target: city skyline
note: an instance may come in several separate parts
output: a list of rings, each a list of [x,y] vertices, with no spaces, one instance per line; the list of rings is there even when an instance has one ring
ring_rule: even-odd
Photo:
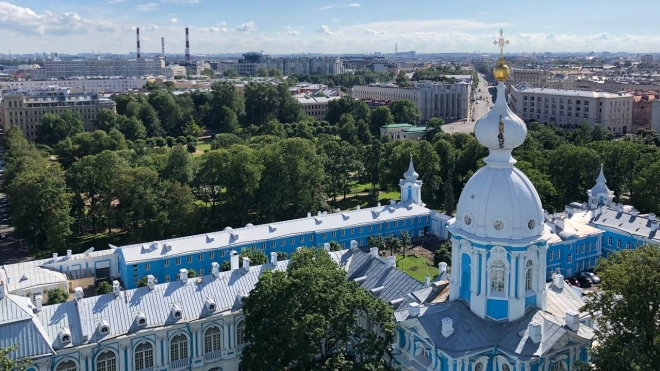
[[[125,54],[135,51],[135,28],[140,26],[142,53],[160,53],[161,37],[165,37],[166,53],[184,54],[184,27],[190,27],[191,54],[239,53],[254,50],[262,50],[266,53],[330,53],[393,52],[397,43],[399,51],[436,52],[497,52],[492,43],[503,26],[511,43],[507,48],[507,52],[572,52],[601,51],[654,52],[660,36],[652,34],[646,24],[652,24],[654,11],[636,12],[633,7],[616,7],[613,1],[577,4],[562,0],[540,6],[517,0],[506,2],[506,8],[500,2],[466,1],[458,3],[442,4],[421,0],[414,1],[405,8],[393,1],[361,1],[357,0],[314,3],[291,0],[277,3],[253,0],[225,4],[204,0],[104,0],[92,5],[80,0],[70,0],[56,3],[42,0],[0,1],[0,30],[7,35],[0,52],[18,54],[44,52],[75,53],[97,51],[108,53]],[[567,9],[580,17],[566,17]]]

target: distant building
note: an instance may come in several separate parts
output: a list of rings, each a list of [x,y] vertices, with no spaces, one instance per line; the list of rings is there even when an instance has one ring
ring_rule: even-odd
[[[468,117],[469,107],[469,98],[471,90],[471,85],[464,82],[453,83],[455,84],[428,82],[418,82],[415,87],[409,88],[403,88],[395,85],[379,84],[373,84],[366,86],[354,86],[352,89],[352,96],[356,99],[362,100],[393,101],[407,99],[415,103],[421,114],[421,120],[425,121],[431,118],[436,117],[442,118],[448,121],[453,120],[460,120]]]
[[[585,122],[592,126],[599,125],[615,134],[626,134],[632,130],[632,115],[633,95],[622,93],[617,94],[600,92],[552,89],[532,88],[522,84],[512,86],[509,103],[512,109],[525,121],[537,121],[543,123],[552,123],[563,128],[576,128]]]
[[[387,136],[392,140],[419,140],[423,139],[428,132],[427,126],[415,126],[410,124],[404,123],[400,123],[398,124],[394,124],[382,126],[380,128],[380,137]]]
[[[654,59],[653,55],[651,55],[647,54],[647,55],[642,56],[640,60],[642,64],[652,64],[654,63]]]
[[[652,106],[652,102],[656,101],[656,95],[652,94],[644,94],[640,95],[635,95],[633,98],[632,128],[633,133],[640,129],[651,129]]]
[[[652,108],[651,119],[651,130],[655,131],[656,133],[660,133],[660,100],[656,100],[651,103]]]
[[[83,77],[115,77],[119,76],[126,77],[139,77],[151,75],[157,76],[164,73],[165,65],[165,59],[87,59],[65,60],[60,59],[46,60],[43,68],[35,69],[32,72],[32,80],[43,79],[60,78]]]
[[[46,89],[34,90],[17,90],[4,93],[0,104],[0,125],[6,130],[12,127],[19,127],[29,141],[35,141],[38,123],[45,114],[60,114],[68,110],[79,113],[82,117],[84,129],[88,131],[94,131],[96,116],[99,109],[116,110],[116,105],[114,101],[100,96],[96,93],[71,93],[69,89],[54,86]]]
[[[55,85],[65,86],[73,92],[104,92],[119,93],[135,89],[142,89],[149,79],[143,78],[104,78],[102,79],[89,79],[49,80],[25,81],[13,81],[4,83],[0,83],[0,90],[5,89],[21,89],[25,90],[36,89],[46,89]]]
[[[319,74],[330,75],[343,73],[342,63],[339,58],[335,57],[274,57],[258,52],[249,52],[242,55],[243,59],[239,60],[237,64],[228,65],[225,69],[234,68],[240,75],[247,76],[254,76],[259,69],[263,68],[267,70],[273,68],[279,70],[283,75],[294,74]]]
[[[551,74],[541,69],[519,69],[513,68],[510,73],[510,77],[506,84],[513,85],[524,83],[534,87],[544,87],[545,83],[549,79]]]
[[[308,95],[301,96],[296,97],[298,101],[301,105],[304,113],[315,118],[320,121],[325,119],[327,114],[327,110],[329,102],[333,100],[340,99],[340,96],[328,97],[316,97]]]

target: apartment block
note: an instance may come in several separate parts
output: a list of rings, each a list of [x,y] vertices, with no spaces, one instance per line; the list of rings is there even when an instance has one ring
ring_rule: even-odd
[[[18,90],[6,92],[0,101],[0,125],[6,130],[12,127],[19,127],[29,141],[36,140],[37,127],[44,114],[60,114],[67,110],[71,110],[80,114],[83,120],[83,125],[86,131],[94,131],[96,116],[99,109],[117,110],[115,102],[96,93],[72,93],[68,88],[50,87],[42,90]]]
[[[652,103],[657,100],[656,94],[650,94],[646,93],[644,94],[636,94],[633,98],[632,128],[632,132],[636,132],[640,129],[651,129],[652,107]]]
[[[510,71],[510,76],[507,82],[508,84],[513,85],[517,84],[524,83],[531,86],[538,87],[544,87],[546,82],[550,78],[551,74],[548,72],[541,69],[520,69],[512,68]]]
[[[128,77],[137,77],[151,75],[157,76],[167,72],[165,68],[165,60],[160,59],[87,59],[67,60],[55,59],[45,61],[43,68],[33,70],[32,75],[33,80],[54,78],[89,77],[113,77],[117,76]]]
[[[122,93],[128,90],[141,89],[149,80],[145,78],[105,78],[103,79],[84,79],[54,80],[20,81],[16,81],[0,82],[0,90],[4,89],[9,90],[23,89],[23,90],[46,89],[54,85],[65,86],[73,92],[93,92]]]
[[[327,113],[328,106],[330,101],[340,99],[340,96],[329,97],[297,96],[296,98],[301,105],[304,112],[306,114],[314,117],[318,120],[325,120]]]
[[[599,125],[615,134],[621,135],[632,131],[633,96],[625,93],[606,93],[602,92],[535,88],[530,88],[523,84],[512,86],[509,102],[512,109],[522,118],[526,121],[537,121],[543,123],[553,123],[560,127],[569,129],[576,128],[585,122],[592,126]]]

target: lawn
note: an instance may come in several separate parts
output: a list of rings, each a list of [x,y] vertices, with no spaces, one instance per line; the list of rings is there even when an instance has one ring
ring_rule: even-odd
[[[211,148],[211,144],[213,139],[210,137],[204,137],[202,138],[198,138],[197,143],[197,150],[203,152],[206,150],[210,150]]]
[[[427,272],[432,280],[438,275],[438,269],[433,266],[433,262],[427,258],[421,255],[417,255],[417,257],[411,254],[404,258],[403,255],[398,255],[396,265],[398,269],[406,273],[412,277],[422,282],[424,282]]]

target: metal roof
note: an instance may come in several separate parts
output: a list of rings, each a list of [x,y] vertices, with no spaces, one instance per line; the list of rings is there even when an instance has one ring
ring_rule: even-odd
[[[49,354],[53,352],[47,333],[43,325],[38,320],[34,314],[34,306],[29,298],[6,294],[4,298],[0,300],[0,348],[5,348],[18,343],[19,348],[8,355],[12,358],[19,358],[30,357]]]
[[[412,203],[404,203],[329,214],[320,215],[268,224],[233,229],[229,228],[222,231],[153,242],[124,246],[117,249],[123,256],[126,264],[134,264],[140,262],[157,260],[165,258],[218,249],[231,248],[264,242],[294,236],[337,231],[343,228],[350,228],[377,223],[430,215],[430,210],[422,206]]]
[[[638,214],[636,216],[622,208],[621,211],[601,205],[600,210],[602,210],[600,213],[596,212],[591,215],[596,215],[590,220],[593,225],[606,227],[619,230],[641,238],[660,242],[660,230],[651,231],[651,226],[652,222],[648,219],[648,216]]]
[[[9,290],[12,291],[21,290],[44,285],[49,285],[58,283],[67,284],[67,278],[65,274],[41,267],[35,262],[27,262],[23,263],[6,265],[2,267],[6,276],[6,280]]]

